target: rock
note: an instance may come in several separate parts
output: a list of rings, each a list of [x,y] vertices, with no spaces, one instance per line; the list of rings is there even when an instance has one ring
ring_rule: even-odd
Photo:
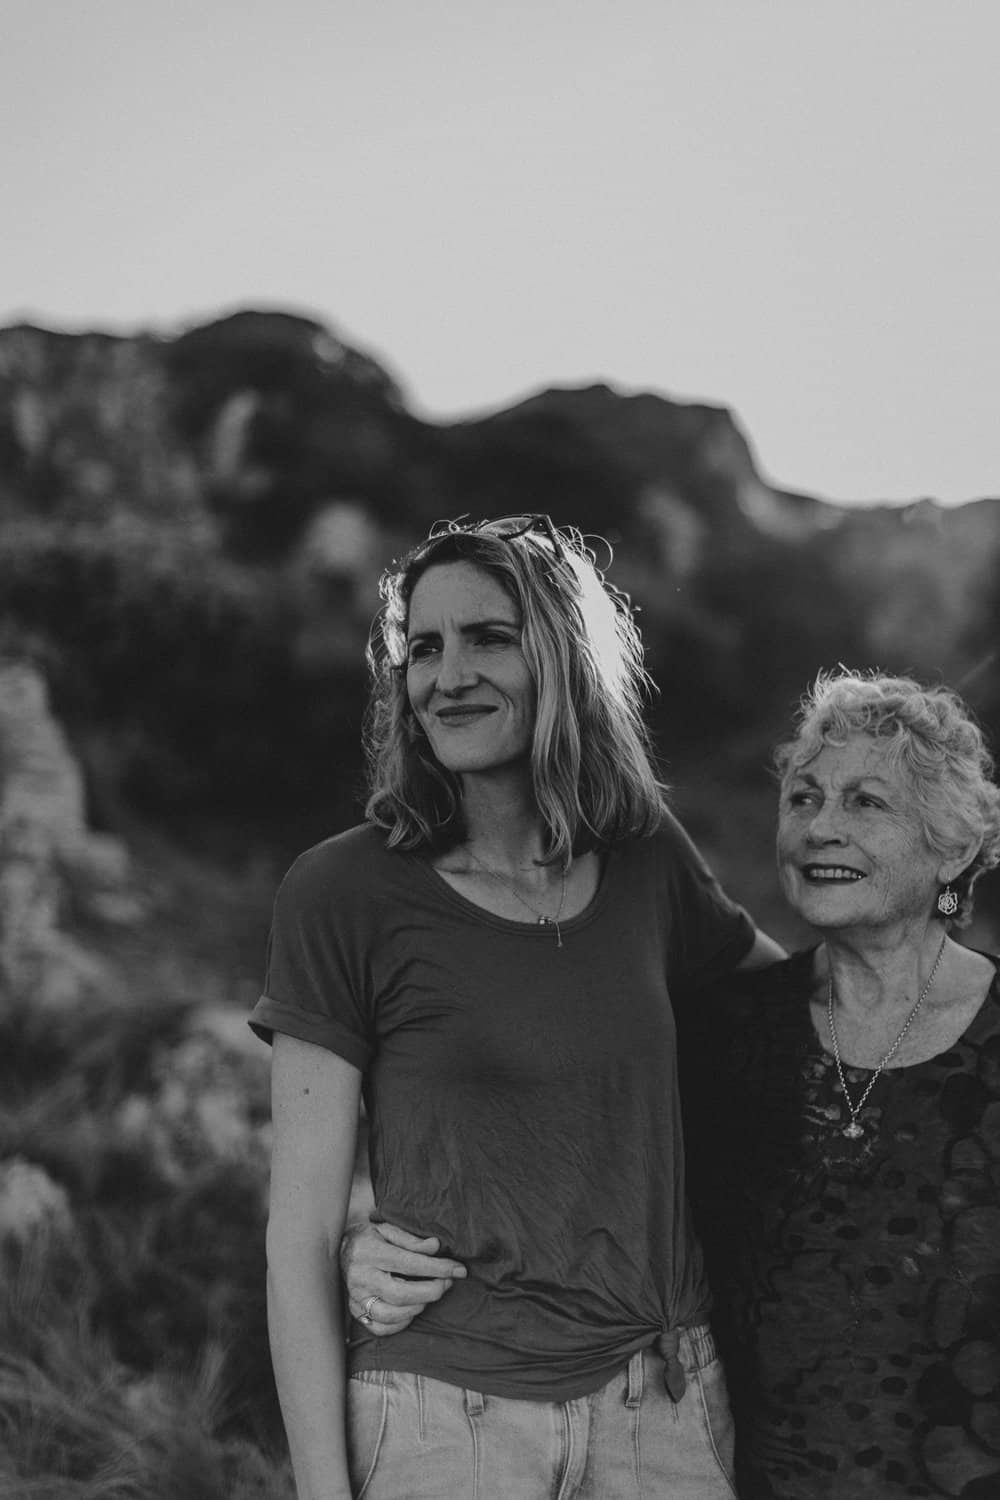
[[[83,778],[59,724],[50,713],[45,682],[36,670],[23,662],[0,662],[0,994],[19,1003],[59,1010],[71,1005],[92,988],[109,984],[105,966],[59,927],[71,894],[67,871],[72,870],[74,885],[82,888],[92,876],[104,890],[124,878],[128,859],[116,840],[91,835],[86,824]]]
[[[68,1194],[43,1169],[18,1156],[0,1163],[0,1240],[13,1240],[22,1244],[38,1233],[53,1232],[68,1236],[74,1225]]]
[[[116,1110],[116,1129],[121,1140],[141,1149],[166,1180],[181,1184],[193,1168],[210,1161],[257,1164],[264,1171],[270,1146],[267,1055],[250,1032],[244,1012],[222,1006],[204,1006],[192,1011],[182,1038],[158,1049],[153,1062],[155,1084],[148,1094],[127,1096]]]

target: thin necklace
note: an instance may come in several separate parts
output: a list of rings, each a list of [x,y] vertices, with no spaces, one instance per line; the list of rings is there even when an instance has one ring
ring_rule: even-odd
[[[851,1118],[850,1123],[842,1128],[842,1134],[851,1139],[858,1139],[864,1135],[864,1127],[858,1122],[858,1117],[877,1080],[903,1041],[933,983],[944,953],[947,937],[942,939],[938,953],[927,980],[897,1037],[879,1063],[856,1105],[852,1103],[846,1083],[834,1020],[834,983],[831,969],[828,991],[828,1020],[835,1061],[840,1084]]]
[[[519,901],[536,919],[538,925],[555,927],[558,949],[563,947],[560,923],[566,895],[567,872],[565,863],[562,868],[560,898],[558,908],[554,916],[543,914],[523,897],[511,884],[480,859],[467,844],[466,851],[469,856],[483,871],[494,879]]]

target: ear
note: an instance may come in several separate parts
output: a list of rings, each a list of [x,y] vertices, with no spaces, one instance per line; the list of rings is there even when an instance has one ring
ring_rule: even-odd
[[[982,846],[982,837],[971,836],[965,844],[958,847],[953,855],[939,865],[937,873],[938,882],[942,885],[949,885],[967,869],[974,859]]]

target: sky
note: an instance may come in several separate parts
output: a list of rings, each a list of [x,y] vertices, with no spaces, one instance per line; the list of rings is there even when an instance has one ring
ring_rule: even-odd
[[[418,415],[452,419],[507,405],[546,385],[595,383],[729,406],[771,482],[848,503],[933,498],[948,504],[1000,494],[1000,111],[997,106],[998,0],[389,0],[0,0],[0,326],[27,319],[53,328],[175,331],[243,306],[279,307],[313,316],[387,365]]]

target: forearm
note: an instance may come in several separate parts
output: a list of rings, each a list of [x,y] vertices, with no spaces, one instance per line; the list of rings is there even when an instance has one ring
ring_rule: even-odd
[[[268,1321],[274,1373],[300,1500],[351,1500],[346,1447],[346,1389],[344,1329],[336,1257],[319,1238],[310,1245],[286,1247],[269,1240],[268,1293]]]
[[[785,949],[767,934],[757,929],[755,935],[755,940],[751,948],[736,968],[746,970],[767,967],[788,957]]]

